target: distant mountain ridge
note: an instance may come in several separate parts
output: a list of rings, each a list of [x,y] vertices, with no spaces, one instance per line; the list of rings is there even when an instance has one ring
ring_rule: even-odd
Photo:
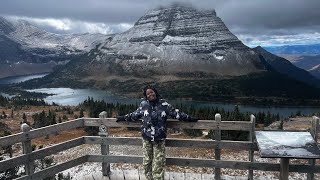
[[[284,58],[290,60],[291,63],[298,67],[307,71],[319,79],[320,79],[320,75],[319,77],[320,71],[318,67],[320,66],[320,55],[304,55],[296,54],[298,55],[285,54],[281,54],[277,56],[279,56]]]
[[[109,36],[98,34],[75,34],[61,35],[50,33],[40,29],[24,20],[20,20],[14,23],[10,22],[4,18],[0,16],[0,48],[2,53],[0,55],[0,63],[2,64],[0,74],[0,78],[19,75],[33,74],[47,72],[52,72],[54,67],[58,64],[65,64],[72,59],[88,51],[109,37]]]
[[[266,61],[270,67],[271,68],[277,71],[290,77],[314,86],[320,87],[319,83],[320,81],[309,73],[308,71],[301,69],[292,64],[291,62],[281,57],[275,55],[269,52],[261,47],[254,48],[254,50],[262,56]],[[307,81],[304,80],[308,79],[307,80]]]
[[[274,54],[295,54],[312,55],[320,55],[320,44],[312,44],[308,45],[292,45],[278,46],[274,46],[262,47],[265,49],[270,52]]]

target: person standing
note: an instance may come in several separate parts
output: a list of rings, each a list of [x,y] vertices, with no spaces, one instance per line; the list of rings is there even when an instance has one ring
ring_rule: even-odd
[[[165,164],[166,157],[165,150],[165,143],[167,128],[166,124],[168,116],[172,118],[184,121],[195,122],[199,119],[194,118],[185,113],[181,112],[177,109],[173,108],[169,103],[164,100],[160,99],[161,97],[158,92],[153,86],[148,86],[143,89],[143,93],[144,99],[140,104],[137,110],[124,116],[118,117],[117,122],[122,121],[137,121],[142,117],[141,132],[143,140],[143,166],[145,171],[145,175],[148,180],[164,180]]]

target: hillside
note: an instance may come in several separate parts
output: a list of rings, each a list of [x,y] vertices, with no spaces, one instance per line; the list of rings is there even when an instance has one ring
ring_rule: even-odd
[[[8,77],[12,76],[34,74],[48,72],[53,72],[55,66],[59,65],[63,65],[70,61],[71,59],[87,52],[101,42],[108,38],[109,36],[98,34],[55,34],[47,32],[23,20],[19,20],[15,22],[11,22],[0,16],[0,48],[1,52],[0,57],[0,62],[3,66],[0,67],[0,78]]]

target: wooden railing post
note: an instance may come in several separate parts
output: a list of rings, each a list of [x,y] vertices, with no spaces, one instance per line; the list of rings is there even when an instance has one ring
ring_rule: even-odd
[[[254,144],[255,128],[255,117],[252,113],[250,116],[250,120],[252,124],[251,131],[250,129],[249,136],[249,142],[250,140],[252,144]],[[254,150],[250,150],[249,153],[249,160],[250,162],[254,162]],[[248,178],[249,180],[253,180],[253,170],[249,170]]]
[[[107,116],[107,112],[105,111],[104,111],[99,114],[100,125],[101,124],[99,128],[99,134],[101,138],[102,136],[101,147],[101,154],[104,155],[109,155],[109,145],[106,145],[106,141],[105,137],[109,136],[108,135],[108,129],[104,124],[103,126],[103,122]],[[102,165],[102,172],[103,176],[109,176],[110,172],[110,164],[108,163],[103,162]]]
[[[316,143],[317,143],[317,137],[318,139],[317,133],[318,135],[319,118],[315,116],[313,116],[311,129],[310,132]],[[307,176],[307,180],[313,180],[314,178],[314,173],[308,173]],[[315,165],[316,160],[314,159],[310,159],[309,161],[310,165],[314,167]]]
[[[218,112],[215,116],[215,120],[217,123],[217,127],[215,131],[215,140],[216,142],[220,142],[221,140],[221,133],[220,126],[221,120],[221,116]],[[221,148],[217,145],[215,148],[215,160],[221,160]],[[221,169],[219,168],[215,168],[215,180],[221,180]]]
[[[29,133],[30,129],[31,129],[29,125],[25,123],[24,122],[21,126],[21,130],[26,138],[26,140],[22,142],[23,150],[23,154],[30,154],[32,152],[32,148],[31,139],[29,139]],[[34,173],[34,161],[32,160],[27,160],[29,161],[25,163],[25,171],[27,175],[30,175]]]

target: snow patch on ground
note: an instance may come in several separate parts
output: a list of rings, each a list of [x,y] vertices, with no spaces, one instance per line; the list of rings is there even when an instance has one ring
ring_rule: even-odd
[[[86,163],[69,169],[62,172],[65,174],[71,173],[70,174],[72,178],[78,180],[91,179],[105,179],[108,177],[103,177],[101,171],[102,168],[101,163]],[[101,150],[99,145],[82,145],[57,154],[54,157],[57,162],[63,162],[70,160],[74,158],[83,156],[87,154],[100,154]],[[177,173],[184,177],[189,174],[193,174],[193,178],[206,176],[207,177],[213,178],[214,169],[212,168],[177,167],[172,168],[171,166],[166,168],[167,176],[174,176],[171,174]],[[122,177],[125,172],[129,177],[133,177],[137,176],[137,172],[139,172],[141,177],[139,178],[143,179],[143,169],[142,165],[132,164],[111,164],[111,171],[114,176],[118,176]],[[116,155],[142,155],[142,148],[135,146],[125,146],[110,146],[110,153]],[[247,179],[248,171],[244,170],[230,169],[220,169],[224,179],[228,180],[239,179]],[[222,154],[221,159],[226,160],[231,160],[248,161],[248,152],[244,151],[223,151]],[[264,180],[269,179],[279,179],[279,172],[259,171],[254,171],[254,179]],[[255,152],[255,161],[260,162],[279,163],[279,159],[273,158],[259,158],[259,152]],[[306,179],[306,174],[302,173],[289,173],[289,179]],[[177,149],[169,147],[167,149],[167,156],[172,157]],[[307,160],[291,160],[290,164],[303,163],[307,163]],[[315,174],[316,179],[320,177],[318,174]],[[173,168],[175,172],[172,171]]]

